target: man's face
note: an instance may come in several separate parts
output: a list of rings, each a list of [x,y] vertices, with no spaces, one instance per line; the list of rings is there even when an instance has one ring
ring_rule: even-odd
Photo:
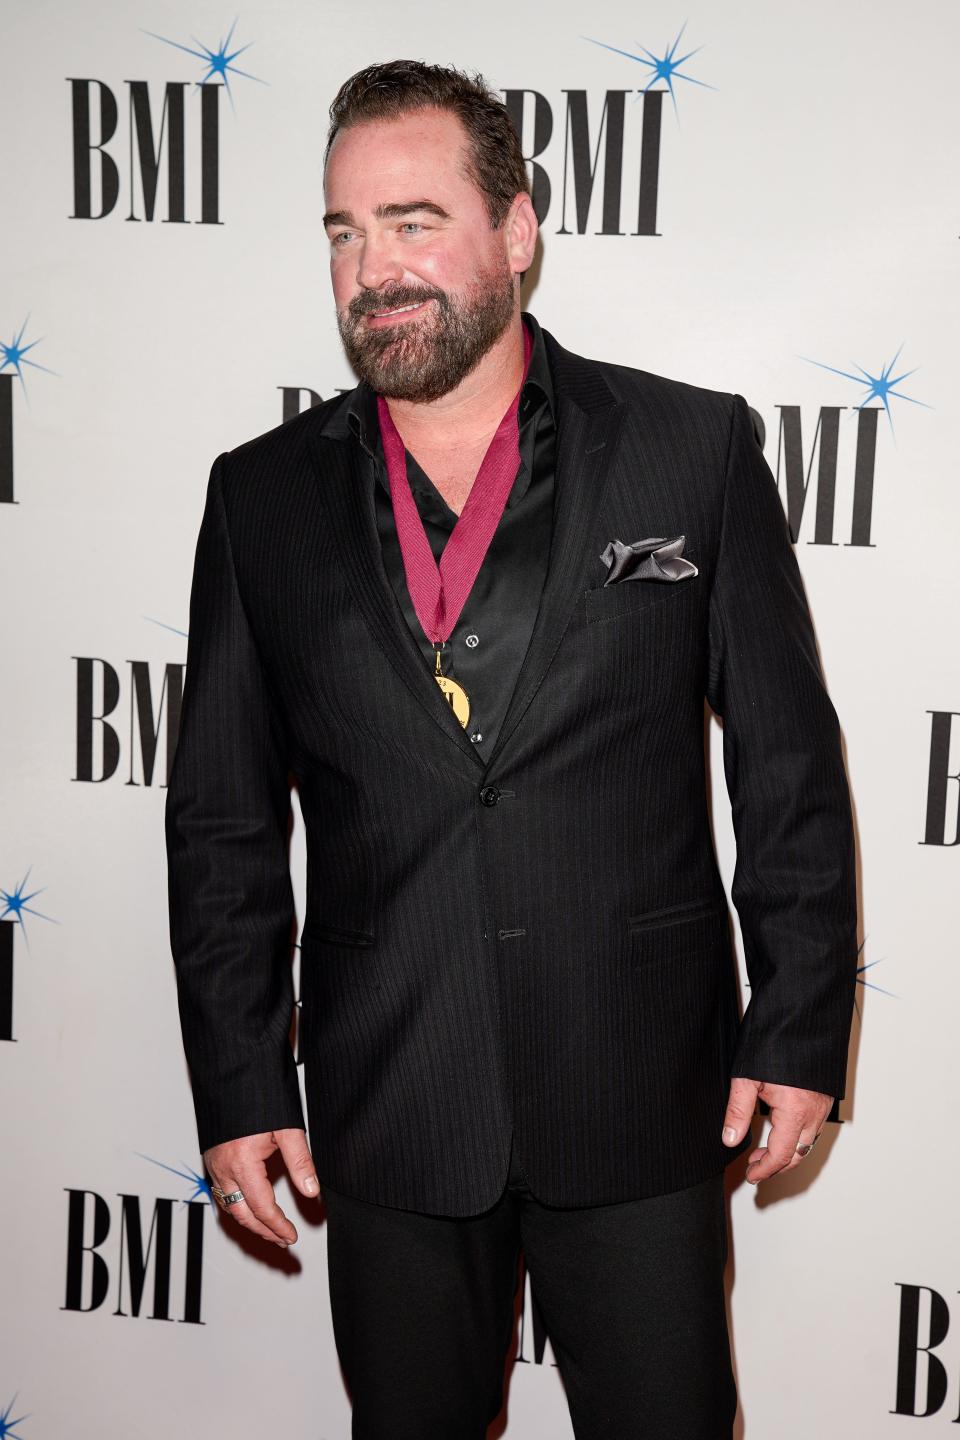
[[[331,273],[339,330],[348,357],[359,376],[386,397],[423,402],[436,399],[458,386],[506,329],[518,304],[514,277],[528,262],[511,254],[508,224],[492,231],[484,198],[467,171],[467,134],[455,115],[432,108],[387,121],[363,123],[340,132],[332,145],[325,175],[326,227],[331,249]]]

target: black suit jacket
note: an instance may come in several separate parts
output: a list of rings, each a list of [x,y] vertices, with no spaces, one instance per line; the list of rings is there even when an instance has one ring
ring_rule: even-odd
[[[720,1170],[733,1156],[719,1138],[730,1076],[738,1074],[842,1095],[857,962],[854,841],[837,718],[824,686],[802,583],[777,490],[757,444],[745,399],[573,355],[544,331],[556,391],[558,434],[554,526],[548,574],[529,648],[492,754],[481,759],[433,680],[387,580],[356,443],[319,435],[337,397],[216,460],[197,549],[181,732],[166,803],[171,935],[201,1146],[303,1121],[290,1039],[294,911],[288,865],[288,775],[295,776],[307,835],[307,910],[301,938],[301,1037],[311,1141],[321,1182],[373,1202],[452,1215],[474,1214],[496,1202],[506,1178],[511,1131],[534,1194],[552,1205],[603,1204],[679,1189]],[[751,995],[741,1020],[728,916],[709,826],[704,752],[704,696],[723,719],[724,762],[738,850],[731,894],[741,922]],[[603,589],[606,542],[683,534],[698,575],[673,583],[625,579]]]

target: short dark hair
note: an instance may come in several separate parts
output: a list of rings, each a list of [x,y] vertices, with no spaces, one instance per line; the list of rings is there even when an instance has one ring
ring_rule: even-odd
[[[342,129],[365,122],[389,119],[433,107],[455,113],[467,133],[471,179],[483,194],[493,230],[502,226],[512,201],[519,192],[532,193],[518,135],[505,104],[488,85],[482,75],[414,60],[398,60],[367,66],[342,83],[329,109],[330,123],[324,157],[324,168],[335,136]]]

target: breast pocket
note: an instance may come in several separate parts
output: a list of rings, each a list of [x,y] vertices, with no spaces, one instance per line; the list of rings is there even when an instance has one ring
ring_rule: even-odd
[[[612,585],[588,589],[584,593],[587,623],[600,623],[640,614],[667,605],[682,607],[690,601],[697,588],[699,576],[691,576],[680,581],[622,580]]]

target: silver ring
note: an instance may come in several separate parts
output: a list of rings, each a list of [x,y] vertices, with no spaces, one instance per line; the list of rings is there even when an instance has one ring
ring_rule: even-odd
[[[244,1201],[245,1198],[243,1192],[239,1189],[227,1194],[217,1184],[211,1184],[211,1192],[221,1207],[225,1209],[234,1204]]]
[[[807,1144],[801,1144],[796,1146],[796,1153],[802,1157],[806,1157],[820,1138],[822,1131],[817,1133],[811,1142]]]

